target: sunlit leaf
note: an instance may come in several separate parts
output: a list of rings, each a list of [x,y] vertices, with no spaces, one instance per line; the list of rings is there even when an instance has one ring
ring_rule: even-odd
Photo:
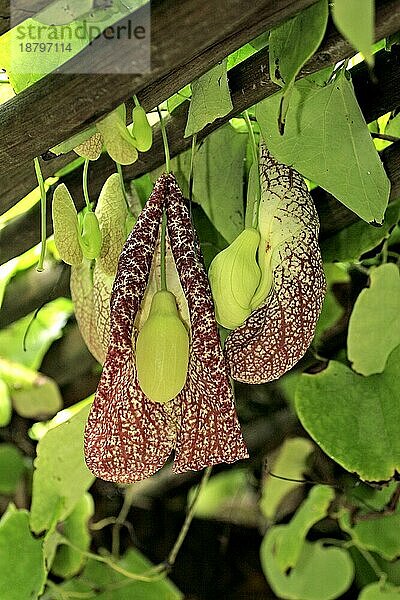
[[[4,359],[0,358],[0,377],[7,383],[9,391],[11,395],[13,405],[17,413],[26,418],[41,419],[49,418],[58,412],[62,406],[62,399],[58,386],[54,380],[36,371]]]
[[[340,33],[350,42],[357,51],[361,52],[371,67],[374,63],[372,49],[375,34],[374,27],[375,4],[374,0],[334,0],[332,7],[332,16],[335,24]]]
[[[12,409],[11,398],[8,387],[5,381],[0,377],[0,427],[6,427],[10,422],[12,413]]]
[[[25,510],[17,510],[13,505],[9,505],[0,522],[0,597],[9,600],[33,599],[38,597],[44,586],[46,575],[42,545],[42,541],[33,537],[29,528],[29,513]]]
[[[64,520],[74,508],[81,497],[90,486],[94,479],[85,464],[83,452],[83,432],[90,406],[86,406],[69,420],[54,428],[49,430],[39,442],[37,449],[37,457],[34,463],[33,488],[31,514],[31,527],[34,532],[38,533],[49,528],[55,513],[58,513],[58,520]]]
[[[28,315],[4,329],[0,331],[0,345],[2,358],[24,365],[33,369],[39,368],[44,356],[55,339],[59,338],[67,320],[73,311],[72,301],[64,298],[58,298],[43,307],[31,325],[27,334],[27,329],[32,320],[33,314]],[[24,339],[25,335],[25,348],[24,347]]]
[[[313,445],[311,441],[307,439],[298,437],[286,439],[282,445],[276,460],[271,468],[274,474],[290,479],[302,479],[307,469],[306,463],[308,458],[313,450]],[[300,485],[298,482],[282,480],[268,475],[263,486],[262,495],[260,503],[260,507],[266,518],[270,520],[274,519],[277,509],[285,496]]]
[[[357,374],[339,362],[331,361],[325,370],[315,375],[303,374],[300,379],[296,391],[296,410],[302,424],[308,432],[327,454],[350,472],[356,472],[364,481],[380,481],[389,480],[400,467],[400,439],[398,433],[398,423],[400,419],[400,406],[392,400],[397,397],[397,390],[400,385],[400,375],[398,367],[400,359],[400,345],[390,355],[384,373],[365,377]]]
[[[321,87],[306,79],[297,82],[294,86],[291,98],[291,109],[287,116],[284,136],[279,134],[276,121],[281,95],[276,94],[259,103],[256,108],[256,116],[264,139],[271,153],[280,161],[292,166],[307,178],[324,188],[354,212],[367,222],[382,223],[389,196],[390,184],[380,159],[376,151],[363,116],[355,98],[352,84],[343,71],[329,86]]]
[[[326,28],[328,17],[328,0],[319,0],[318,2],[303,10],[293,18],[286,21],[271,31],[269,42],[269,67],[271,80],[283,88],[283,93],[280,120],[284,122],[292,86],[297,75],[302,67],[316,51],[322,41]]]
[[[228,83],[227,74],[227,61],[225,60],[196,80],[191,84],[192,92],[192,98],[190,104],[187,124],[184,135],[186,137],[190,136],[202,130],[206,125],[227,114],[233,109]]]
[[[348,356],[354,370],[366,376],[384,371],[387,359],[394,348],[400,344],[400,275],[398,267],[393,263],[389,263],[370,270],[370,286],[362,290],[357,299],[350,318],[347,342]]]
[[[121,164],[126,165],[131,164],[136,161],[138,157],[138,153],[134,145],[134,140],[126,126],[126,106],[123,104],[96,123],[97,129],[102,135],[106,149],[112,159]]]

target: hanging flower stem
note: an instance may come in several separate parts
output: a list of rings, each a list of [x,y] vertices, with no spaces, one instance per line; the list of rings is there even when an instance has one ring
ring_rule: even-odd
[[[87,208],[91,211],[91,205],[88,190],[88,175],[89,159],[86,159],[84,164],[83,173],[83,193]]]
[[[164,210],[163,214],[161,228],[161,238],[160,242],[161,258],[160,268],[161,290],[167,290],[166,271],[166,215]],[[170,171],[170,155],[168,142],[164,120],[159,106],[157,106],[164,147],[166,172],[169,173]]]
[[[258,174],[256,185],[256,191],[252,194],[248,193],[245,220],[245,224],[246,228],[250,227],[257,228],[258,222],[258,208],[260,197],[260,187],[259,176]],[[251,147],[253,158],[253,164],[258,166],[258,148],[248,111],[244,111],[243,115],[247,126],[250,139]],[[249,186],[248,191],[249,193]]]
[[[47,214],[46,197],[46,193],[44,181],[43,176],[38,158],[35,156],[34,161],[35,171],[40,191],[41,199],[41,251],[39,259],[37,266],[37,271],[42,272],[44,269],[44,261],[46,253],[46,224]]]
[[[123,176],[121,163],[115,162],[118,174],[119,174],[120,182],[121,187],[124,198],[126,205],[130,211],[130,207],[129,205],[126,191]]]

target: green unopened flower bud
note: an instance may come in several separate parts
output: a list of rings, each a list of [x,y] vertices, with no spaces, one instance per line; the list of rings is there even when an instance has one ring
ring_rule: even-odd
[[[135,140],[135,145],[137,149],[141,152],[146,152],[151,148],[152,142],[152,129],[148,121],[146,113],[141,106],[135,106],[132,113],[133,122],[132,131],[132,135]]]
[[[96,216],[93,212],[89,211],[85,213],[83,218],[82,233],[79,239],[83,254],[87,259],[91,260],[99,257],[102,243],[102,235],[100,229],[98,220]]]
[[[136,365],[139,384],[145,395],[152,401],[164,403],[170,401],[178,395],[185,385],[189,359],[189,335],[179,316],[174,295],[167,291],[159,291],[154,294],[148,318],[139,333],[136,342]]]
[[[257,263],[256,255],[261,236],[258,231],[252,228],[247,228],[238,236],[230,246],[218,254],[212,262],[209,271],[209,277],[215,305],[217,321],[223,326],[229,329],[234,329],[242,324],[251,313],[251,301],[260,282],[261,274],[260,269]]]

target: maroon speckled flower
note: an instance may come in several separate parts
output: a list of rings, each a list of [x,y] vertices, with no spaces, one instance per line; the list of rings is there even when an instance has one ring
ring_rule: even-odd
[[[202,261],[199,245],[181,192],[173,175],[162,175],[158,180],[152,193],[121,253],[111,298],[111,330],[109,347],[101,378],[85,429],[85,456],[88,467],[95,475],[103,479],[123,483],[138,481],[148,477],[163,466],[173,450],[175,450],[174,471],[199,470],[207,466],[223,462],[231,462],[248,457],[234,407],[233,394],[220,344],[210,289]],[[190,358],[185,386],[176,398],[165,404],[153,402],[145,396],[138,383],[135,362],[135,341],[138,333],[134,323],[146,290],[164,208],[167,214],[167,228],[170,246],[189,309],[190,319]]]
[[[231,376],[238,381],[254,384],[265,383],[280,377],[300,360],[308,348],[313,338],[325,295],[326,285],[318,241],[319,219],[311,196],[303,179],[298,172],[274,159],[266,147],[262,144],[260,164],[261,196],[260,211],[263,249],[269,260],[271,275],[271,288],[263,304],[251,313],[242,325],[230,333],[225,344],[225,354]]]

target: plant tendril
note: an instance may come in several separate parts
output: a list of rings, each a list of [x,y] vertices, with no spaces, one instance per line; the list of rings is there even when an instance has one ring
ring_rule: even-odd
[[[121,187],[124,198],[126,205],[130,212],[130,208],[128,200],[124,182],[121,163],[115,162],[118,174],[119,174],[120,182]]]
[[[257,191],[251,199],[248,193],[245,218],[245,226],[256,229],[258,224],[258,208],[260,200],[260,188],[259,173],[257,168],[258,177],[257,175]],[[249,115],[247,109],[243,113],[249,135],[254,165],[258,165],[258,147]]]
[[[165,162],[166,172],[169,173],[170,171],[170,155],[168,142],[165,125],[164,119],[162,115],[162,113],[159,106],[157,106],[157,111],[159,116],[160,124],[162,135],[164,148],[165,158]]]
[[[35,157],[34,160],[35,171],[40,191],[41,201],[41,251],[39,259],[37,266],[37,271],[41,273],[44,269],[44,263],[46,252],[46,222],[47,214],[46,197],[46,193],[44,181],[38,157]]]
[[[89,159],[85,159],[83,171],[83,193],[87,208],[91,211],[91,205],[88,190],[88,175]]]

